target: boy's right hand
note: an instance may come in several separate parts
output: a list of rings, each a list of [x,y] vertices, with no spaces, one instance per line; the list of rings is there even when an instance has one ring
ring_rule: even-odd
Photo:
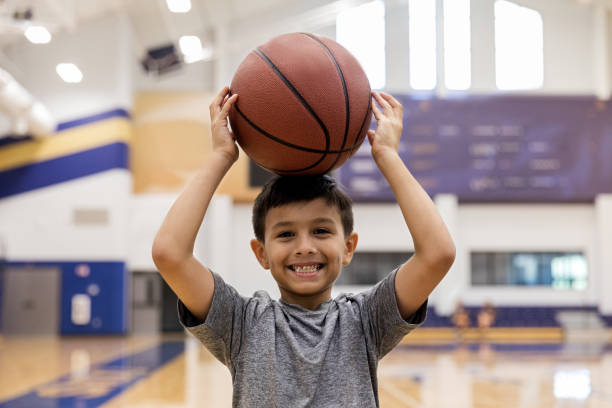
[[[212,137],[212,147],[213,153],[222,155],[233,163],[238,159],[239,151],[235,141],[234,135],[229,128],[228,121],[229,111],[239,96],[236,94],[230,96],[229,86],[225,86],[215,98],[211,104],[209,110],[210,110]]]

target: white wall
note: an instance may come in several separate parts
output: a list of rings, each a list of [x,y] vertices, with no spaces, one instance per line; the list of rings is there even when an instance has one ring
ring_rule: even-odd
[[[596,241],[597,228],[593,205],[560,204],[556,205],[491,205],[460,205],[458,211],[458,229],[457,240],[460,246],[460,251],[456,261],[455,271],[461,278],[462,287],[459,297],[469,304],[481,304],[487,300],[493,300],[496,304],[515,305],[579,305],[596,303],[599,294],[597,289],[600,284],[600,272],[598,268]],[[584,291],[573,291],[533,288],[470,287],[470,251],[580,251],[584,253],[589,267],[589,288]]]
[[[251,296],[256,290],[266,290],[274,298],[280,297],[280,293],[269,271],[264,270],[259,264],[255,256],[250,249],[250,242],[254,237],[251,220],[251,205],[239,204],[234,206],[233,216],[231,228],[227,229],[231,234],[232,247],[230,259],[231,259],[231,282],[241,294]]]
[[[143,91],[160,90],[176,91],[181,90],[206,92],[214,88],[214,72],[215,64],[211,61],[199,61],[190,64],[186,64],[176,71],[170,72],[159,76],[154,74],[147,74],[139,64],[132,64],[132,70],[134,79],[133,92]]]
[[[127,261],[129,269],[133,271],[149,271],[154,272],[156,268],[153,262],[151,253],[154,238],[167,212],[176,198],[177,194],[159,194],[146,194],[132,195],[129,202],[128,237],[129,244]]]
[[[126,259],[128,244],[128,205],[131,193],[131,174],[126,170],[116,169],[45,188],[20,194],[0,200],[0,237],[4,238],[7,259],[11,261],[59,261],[82,260],[100,261],[107,260],[120,261]],[[75,214],[76,210],[93,210],[98,213],[102,212],[106,214],[106,221],[81,224],[75,223]]]
[[[597,227],[596,239],[597,247],[597,259],[595,272],[599,280],[597,287],[597,296],[601,311],[606,314],[612,315],[612,285],[612,248],[612,194],[605,194],[597,197],[595,204],[595,220]]]

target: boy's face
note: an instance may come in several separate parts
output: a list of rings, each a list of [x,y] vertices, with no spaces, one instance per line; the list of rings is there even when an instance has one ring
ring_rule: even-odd
[[[332,286],[339,275],[343,266],[350,263],[357,243],[357,234],[353,233],[345,237],[339,210],[334,206],[329,206],[324,199],[320,198],[315,200],[288,204],[270,209],[266,215],[265,224],[265,244],[255,239],[251,241],[251,246],[262,267],[270,270],[280,289],[282,298],[285,302],[299,305],[313,310],[320,304],[330,299]]]

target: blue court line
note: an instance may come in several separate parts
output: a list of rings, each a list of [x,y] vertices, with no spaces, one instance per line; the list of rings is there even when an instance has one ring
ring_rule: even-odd
[[[47,383],[36,387],[30,392],[9,400],[0,402],[0,408],[93,408],[101,405],[113,398],[139,381],[147,377],[162,366],[183,353],[185,345],[183,341],[173,341],[160,344],[144,351],[118,358],[109,362],[91,366],[88,372],[81,376],[77,374],[69,374]]]

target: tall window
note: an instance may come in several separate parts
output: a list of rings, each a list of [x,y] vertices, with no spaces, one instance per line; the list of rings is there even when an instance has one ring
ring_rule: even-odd
[[[505,0],[497,0],[495,4],[495,47],[496,81],[497,87],[502,90],[523,90],[540,88],[543,84],[543,25],[540,13],[535,10],[527,8]]]
[[[471,84],[471,61],[470,8],[470,0],[444,0],[444,75],[446,88],[452,90],[465,90],[469,88]]]
[[[336,40],[345,47],[357,58],[367,75],[372,89],[384,89],[386,79],[385,74],[385,9],[383,0],[377,0],[343,11],[338,15],[336,25]]]
[[[410,84],[413,89],[420,90],[433,90],[436,86],[437,67],[436,58],[437,49],[436,44],[436,1],[428,0],[409,0],[409,54]]]

